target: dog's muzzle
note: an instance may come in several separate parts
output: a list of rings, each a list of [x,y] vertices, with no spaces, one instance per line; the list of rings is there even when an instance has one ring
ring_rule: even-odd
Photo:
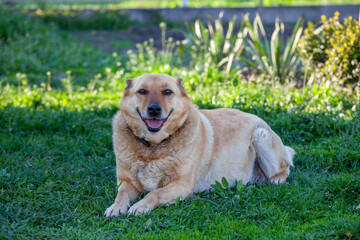
[[[149,131],[154,133],[160,131],[165,122],[167,121],[173,111],[173,108],[170,112],[166,118],[153,117],[156,115],[157,116],[161,116],[161,107],[157,104],[153,106],[152,105],[154,104],[150,104],[147,110],[148,113],[151,118],[144,118],[141,114],[138,108],[137,107],[137,111],[140,117],[146,125]],[[150,112],[149,114],[149,110],[150,108]]]

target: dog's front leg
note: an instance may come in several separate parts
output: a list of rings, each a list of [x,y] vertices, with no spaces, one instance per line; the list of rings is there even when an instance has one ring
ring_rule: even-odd
[[[129,209],[128,213],[135,215],[141,214],[145,214],[151,211],[158,206],[167,203],[172,203],[178,197],[183,200],[184,199],[191,195],[193,191],[193,187],[191,183],[184,181],[175,181],[164,187],[153,191],[149,193],[140,201],[135,204]]]
[[[130,182],[126,181],[122,181],[119,187],[118,191],[117,196],[113,204],[108,208],[106,210],[104,214],[107,217],[117,217],[120,213],[122,214],[126,214],[130,206],[130,202],[136,200],[136,199],[140,194],[136,187],[133,186]]]

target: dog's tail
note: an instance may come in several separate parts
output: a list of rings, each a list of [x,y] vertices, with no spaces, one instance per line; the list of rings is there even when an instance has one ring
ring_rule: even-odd
[[[288,146],[284,146],[286,151],[288,155],[287,159],[286,157],[285,159],[287,163],[291,166],[294,166],[293,161],[293,159],[296,153],[294,149]]]
[[[272,183],[280,183],[285,182],[290,172],[289,168],[293,165],[293,158],[296,152],[290,147],[284,146],[279,136],[275,134],[272,130],[266,127],[259,127],[254,130],[252,138],[256,153],[255,170],[258,174],[256,174],[259,181],[268,181]]]

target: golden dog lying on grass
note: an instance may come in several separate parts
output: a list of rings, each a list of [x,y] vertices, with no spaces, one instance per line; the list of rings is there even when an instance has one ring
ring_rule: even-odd
[[[182,84],[182,79],[174,78],[164,74],[146,74],[134,79],[126,80],[126,86],[120,108],[113,121],[113,142],[116,159],[118,192],[115,202],[105,212],[105,216],[112,217],[127,213],[136,214],[147,213],[160,205],[167,203],[173,203],[176,198],[184,199],[194,193],[210,189],[211,185],[225,177],[232,187],[240,180],[245,184],[260,181],[266,181],[277,184],[286,181],[295,151],[291,148],[283,145],[281,140],[263,120],[253,115],[233,109],[199,110],[190,100]],[[144,190],[149,192],[144,198],[130,207],[130,202],[135,201]]]

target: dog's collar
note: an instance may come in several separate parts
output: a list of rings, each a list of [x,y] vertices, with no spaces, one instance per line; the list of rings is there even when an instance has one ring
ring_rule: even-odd
[[[145,145],[146,147],[150,147],[150,142],[146,140],[143,138],[141,138],[137,137],[139,141]],[[161,143],[165,142],[165,141],[169,139],[167,138],[163,140],[162,141]]]
[[[150,143],[146,140],[143,138],[136,137],[140,140],[138,141],[142,142],[146,147],[150,147]]]
[[[137,139],[147,147],[150,147],[150,142],[144,139],[145,138],[141,138],[137,136],[136,136],[128,124],[127,125],[127,129],[129,133],[130,133]]]
[[[129,126],[127,126],[128,130],[142,143],[147,147],[150,147],[150,142],[146,140],[143,138],[141,138],[137,136],[134,134]],[[166,138],[161,141],[162,143],[168,140],[169,140],[169,139],[171,136],[167,138]],[[182,126],[176,131],[181,131],[179,130],[183,129],[183,126]]]

